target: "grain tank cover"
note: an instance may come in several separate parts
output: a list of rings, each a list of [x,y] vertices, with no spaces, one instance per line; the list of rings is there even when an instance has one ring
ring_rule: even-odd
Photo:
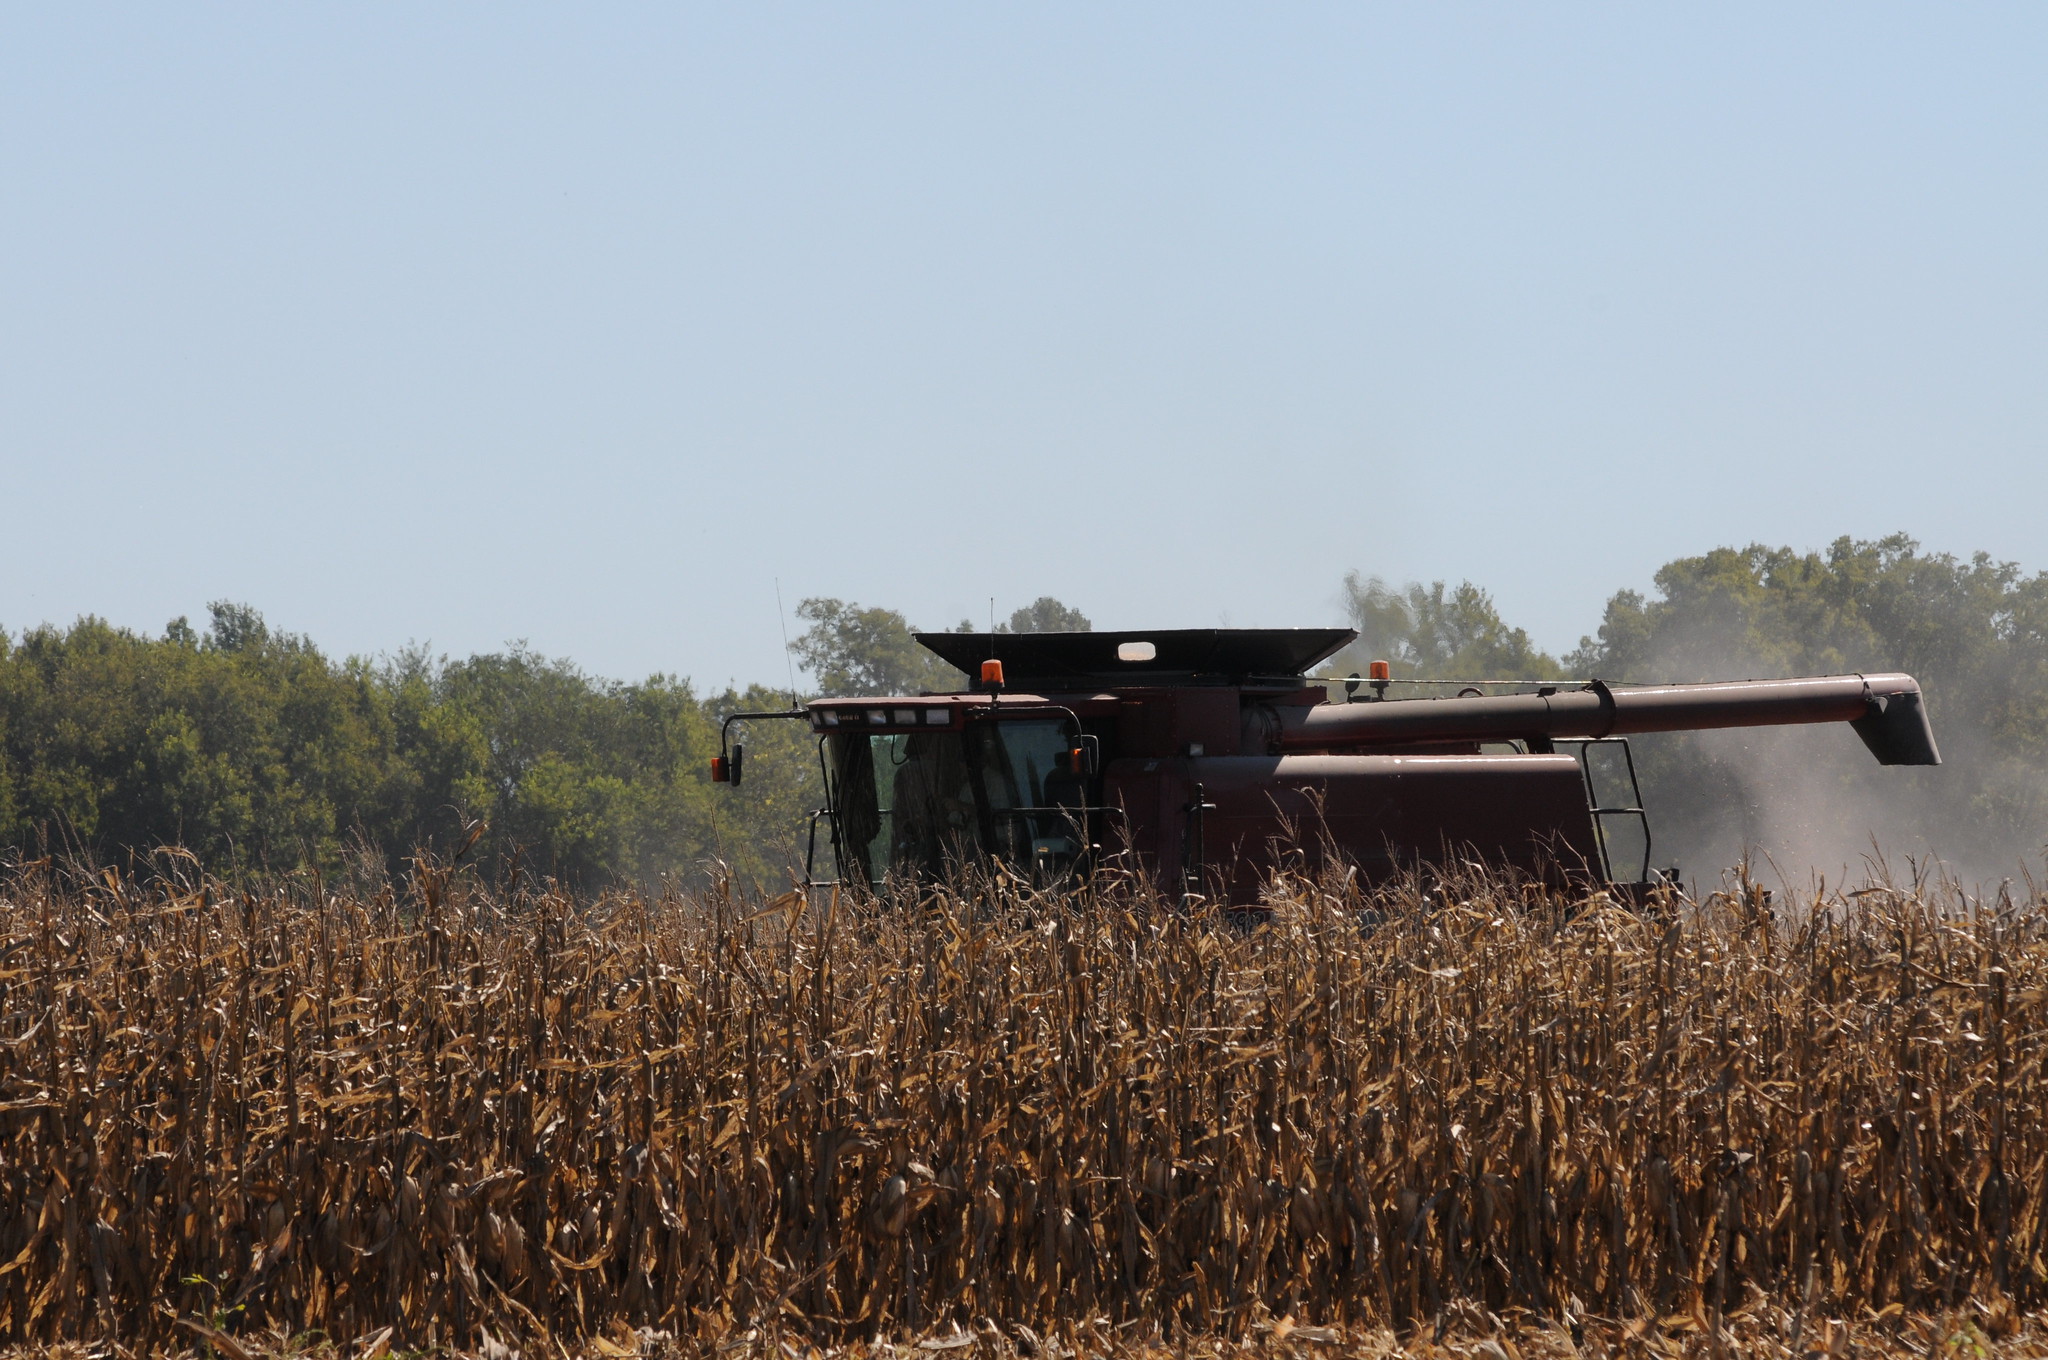
[[[1301,677],[1357,637],[1352,629],[1196,629],[1129,631],[1012,633],[916,633],[918,642],[969,676],[977,673],[982,662],[992,657],[1002,662],[1007,683],[1014,688],[1056,691],[1102,687],[1227,684]]]

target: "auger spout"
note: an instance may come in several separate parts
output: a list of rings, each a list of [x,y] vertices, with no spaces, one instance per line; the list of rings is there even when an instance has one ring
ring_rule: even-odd
[[[1902,672],[1883,674],[1623,687],[1595,680],[1583,686],[1533,694],[1320,705],[1284,714],[1280,745],[1285,752],[1357,751],[1447,743],[1586,738],[1653,732],[1837,722],[1848,723],[1883,765],[1938,765],[1940,758],[1916,681]]]

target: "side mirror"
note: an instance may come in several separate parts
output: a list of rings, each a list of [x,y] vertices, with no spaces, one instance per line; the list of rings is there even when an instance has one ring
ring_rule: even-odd
[[[1091,735],[1081,735],[1069,752],[1070,771],[1077,775],[1092,777],[1098,773],[1100,764],[1099,739]]]

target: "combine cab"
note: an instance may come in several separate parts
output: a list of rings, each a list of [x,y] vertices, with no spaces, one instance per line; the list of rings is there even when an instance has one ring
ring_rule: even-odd
[[[1608,885],[1638,895],[1660,879],[1625,737],[1640,732],[1846,721],[1884,765],[1940,763],[1915,680],[1903,673],[1633,688],[1594,681],[1518,694],[1391,700],[1383,663],[1336,702],[1308,673],[1355,638],[1350,629],[1203,631],[916,635],[922,644],[982,683],[975,691],[894,698],[817,700],[789,715],[737,715],[727,723],[774,716],[804,718],[820,738],[827,802],[812,822],[811,862],[824,826],[841,882],[875,889],[993,859],[1045,883],[1087,874],[1112,859],[1173,890],[1249,904],[1268,873],[1285,863],[1313,870],[1336,858],[1377,883],[1424,865],[1480,862],[1558,887]],[[714,765],[714,779],[738,783],[743,749],[727,745]]]

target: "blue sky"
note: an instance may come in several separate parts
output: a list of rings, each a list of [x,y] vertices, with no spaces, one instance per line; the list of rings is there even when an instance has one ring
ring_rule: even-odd
[[[426,641],[457,655],[519,639],[608,675],[780,680],[775,590],[894,606],[929,627],[1055,594],[1109,627],[1334,623],[1343,572],[1474,580],[1552,649],[1593,628],[1605,598],[1675,556],[1755,540],[1806,547],[1905,529],[1933,548],[2048,564],[2048,8],[2032,6],[1131,6],[1102,7],[12,6],[0,21],[0,627],[97,614],[150,631],[225,596],[342,654]]]

